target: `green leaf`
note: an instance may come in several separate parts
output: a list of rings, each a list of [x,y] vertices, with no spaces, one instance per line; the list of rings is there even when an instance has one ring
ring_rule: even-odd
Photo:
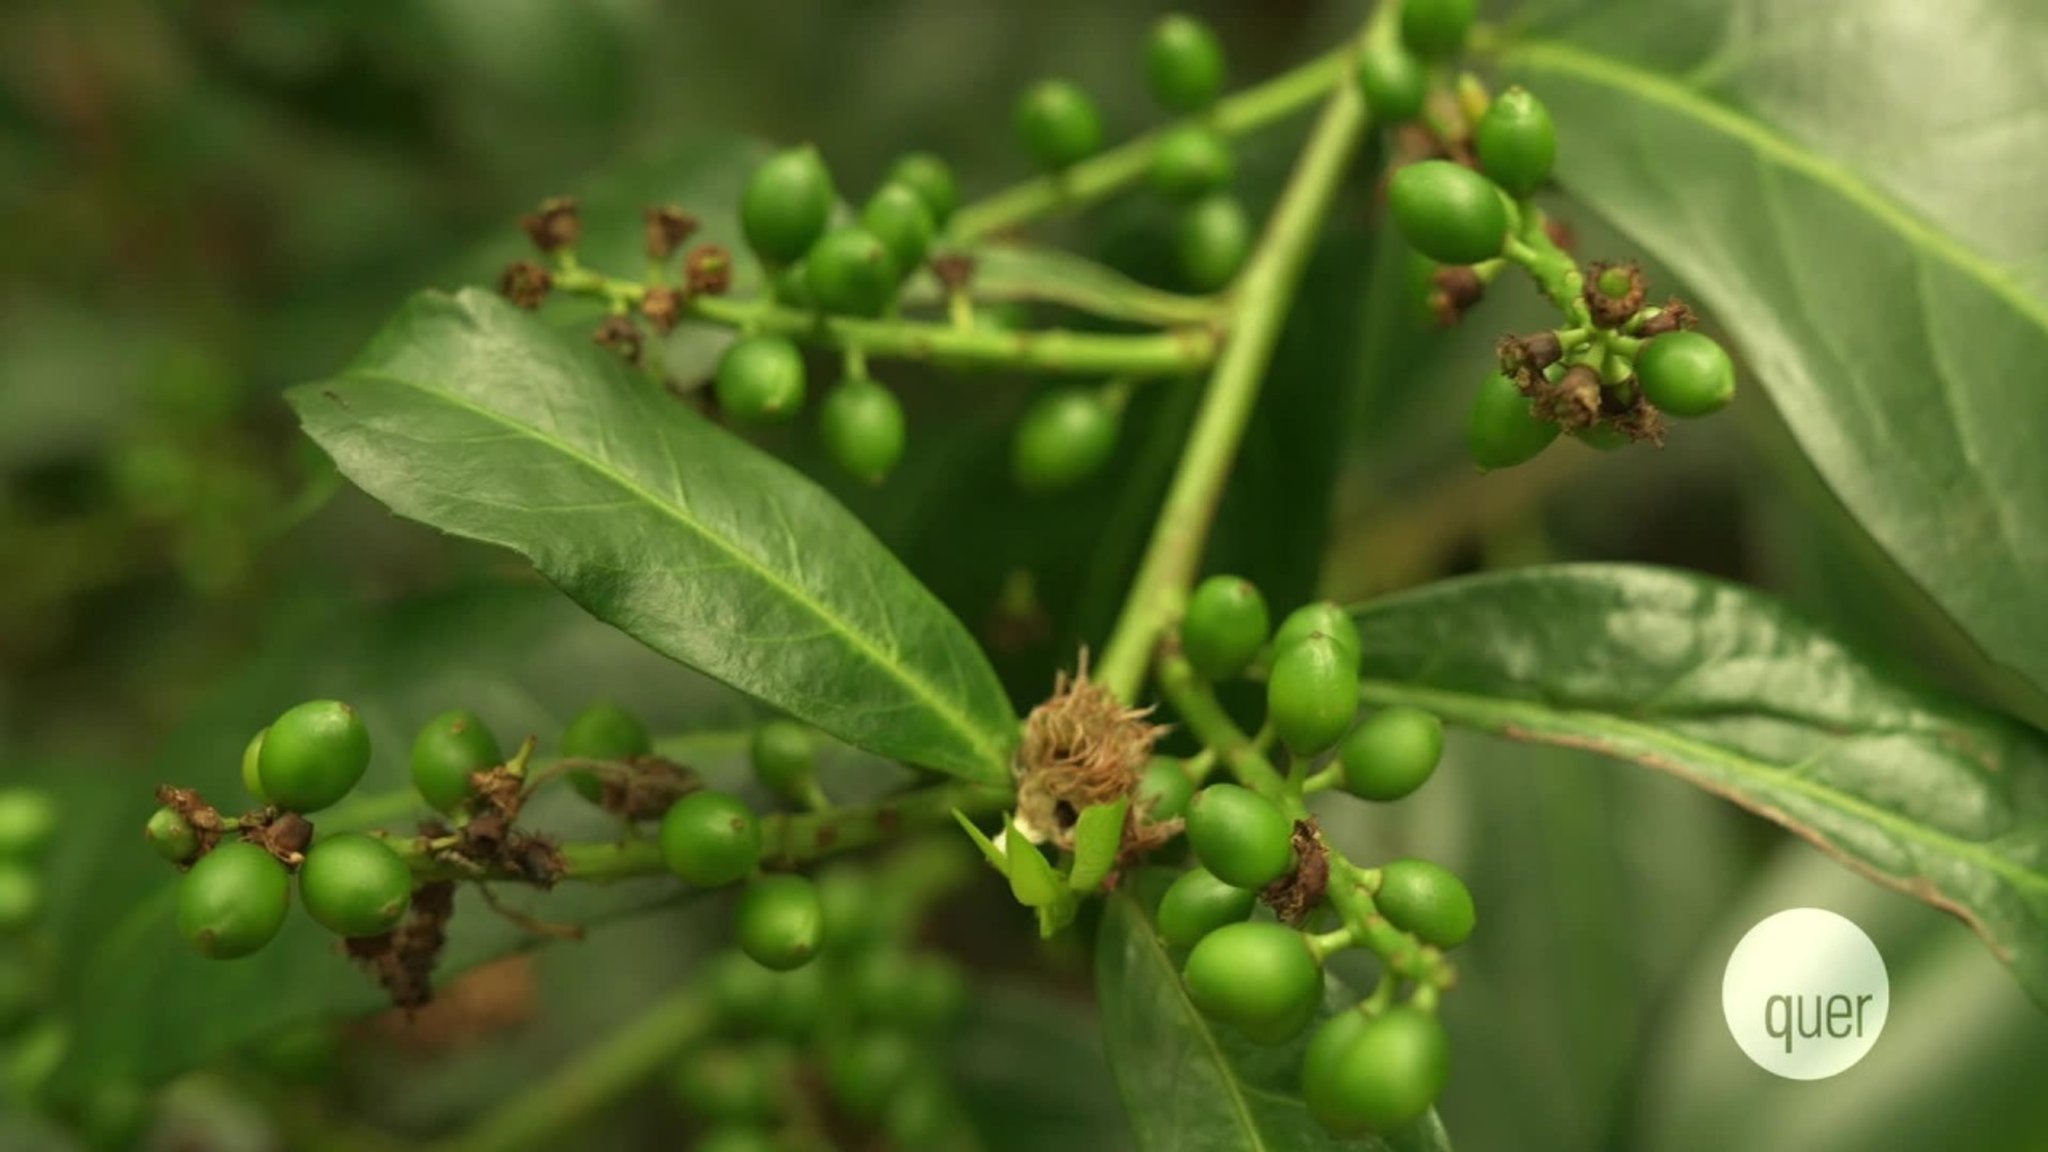
[[[1176,961],[1154,929],[1145,903],[1132,889],[1143,888],[1152,897],[1164,878],[1150,873],[1110,896],[1096,951],[1096,990],[1103,1017],[1105,1045],[1140,1148],[1146,1152],[1321,1152],[1327,1150],[1447,1152],[1451,1144],[1434,1114],[1394,1139],[1341,1140],[1328,1134],[1309,1116],[1298,1092],[1299,1066],[1306,1037],[1280,1047],[1258,1047],[1201,1016],[1186,996]]]
[[[1065,891],[1056,872],[1040,850],[1026,838],[1013,821],[1008,824],[1003,849],[1012,895],[1023,905],[1034,908],[1044,908],[1052,905]]]
[[[1091,891],[1099,887],[1115,863],[1122,842],[1126,816],[1130,801],[1127,795],[1112,803],[1091,805],[1083,809],[1078,818],[1074,832],[1075,845],[1074,860],[1069,872],[1068,886],[1076,892]]]
[[[1974,928],[2038,1003],[2048,1006],[2048,737],[2004,717],[1918,690],[1754,591],[1677,571],[1614,565],[1570,565],[1461,579],[1369,604],[1356,613],[1367,640],[1365,699],[1372,704],[1410,703],[1452,721],[1518,739],[1585,749],[1674,774],[1783,825],[1864,874],[1952,913]]]
[[[1914,0],[1871,0],[1841,9],[1804,5],[1694,5],[1681,32],[1639,21],[1633,7],[1595,6],[1580,29],[1598,48],[1548,40],[1513,44],[1502,57],[1509,75],[1542,95],[1559,124],[1559,181],[1685,281],[1711,323],[1727,332],[1822,476],[1864,527],[1994,659],[2048,687],[2048,600],[2039,595],[2039,574],[2048,567],[2048,459],[2037,442],[2045,405],[2034,367],[2048,362],[2048,230],[2031,200],[2048,169],[2048,120],[2037,114],[2048,94],[2048,10],[2012,4],[1932,16]],[[1669,60],[1678,44],[1712,46],[1712,59]],[[1929,78],[1960,75],[1970,83],[1944,85]]]
[[[972,779],[1003,781],[1015,717],[994,673],[968,633],[849,513],[809,481],[657,392],[602,348],[561,336],[494,296],[473,290],[454,296],[416,296],[353,366],[332,380],[294,389],[290,397],[308,431],[354,482],[398,512],[458,535],[516,549],[587,610],[657,649],[868,751]]]
[[[989,864],[1005,877],[1009,876],[1009,866],[1004,852],[993,843],[973,822],[964,812],[955,809],[953,813],[956,820],[975,844]]]

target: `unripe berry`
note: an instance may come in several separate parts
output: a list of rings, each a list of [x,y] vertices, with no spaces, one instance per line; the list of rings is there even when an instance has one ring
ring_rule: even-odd
[[[1419,253],[1443,264],[1467,265],[1498,257],[1505,243],[1509,224],[1507,209],[1496,186],[1484,176],[1449,160],[1432,159],[1407,164],[1395,172],[1388,186],[1388,204],[1401,234]]]
[[[1303,1095],[1311,1115],[1329,1131],[1345,1136],[1392,1132],[1423,1116],[1442,1091],[1449,1065],[1449,1040],[1434,1014],[1403,1004],[1365,1022],[1364,1026],[1328,1024],[1325,1029],[1337,1029],[1328,1045],[1311,1044],[1311,1060],[1305,1060]]]
[[[599,702],[589,706],[570,721],[561,738],[561,753],[564,758],[618,762],[628,761],[652,752],[652,739],[644,725],[634,714],[613,703]],[[568,773],[568,779],[577,792],[593,803],[600,802],[603,792],[602,783],[596,774],[581,770]]]
[[[1661,411],[1679,418],[1702,417],[1721,410],[1732,400],[1735,390],[1734,366],[1727,352],[1718,342],[1698,332],[1681,330],[1658,335],[1645,343],[1635,358],[1635,370],[1646,398]]]
[[[1186,819],[1188,841],[1202,865],[1222,881],[1242,889],[1259,890],[1288,873],[1293,866],[1293,823],[1272,800],[1239,785],[1223,783],[1203,788],[1189,803]]]
[[[1450,871],[1430,861],[1419,859],[1398,859],[1381,866],[1382,881],[1374,899],[1379,910],[1394,925],[1439,948],[1448,950],[1461,944],[1471,935],[1477,919],[1472,897],[1465,884]]]
[[[1199,123],[1189,123],[1169,130],[1160,138],[1154,153],[1150,173],[1152,186],[1167,199],[1182,203],[1194,201],[1229,185],[1234,171],[1234,160],[1229,142],[1213,128]]]
[[[1377,124],[1390,125],[1414,120],[1422,113],[1427,93],[1427,74],[1420,62],[1398,42],[1389,40],[1369,43],[1359,56],[1356,75],[1370,116]]]
[[[1477,0],[1402,0],[1399,25],[1401,41],[1419,56],[1433,60],[1452,56],[1461,50],[1477,15]]]
[[[1311,757],[1333,746],[1349,728],[1358,706],[1359,682],[1358,663],[1336,639],[1316,632],[1303,641],[1276,653],[1268,681],[1268,720],[1283,743],[1297,756]]]
[[[294,706],[279,717],[262,736],[258,756],[258,773],[264,794],[283,809],[310,814],[341,800],[362,778],[371,757],[370,737],[359,716],[345,702],[319,699]]]
[[[1441,756],[1443,745],[1442,720],[1427,711],[1397,704],[1374,714],[1356,727],[1344,741],[1339,753],[1347,790],[1364,799],[1383,802],[1397,801],[1415,791],[1430,778]]]
[[[846,379],[826,397],[819,414],[821,435],[829,455],[844,470],[867,483],[880,484],[901,460],[908,436],[903,408],[891,390],[867,378]]]
[[[1036,397],[1020,418],[1012,446],[1012,475],[1019,487],[1029,492],[1052,492],[1076,486],[1100,471],[1115,450],[1121,417],[1117,407],[1098,387],[1064,385]]]
[[[1474,141],[1482,173],[1517,199],[1532,194],[1549,176],[1556,156],[1556,133],[1550,114],[1540,101],[1521,87],[1513,87],[1492,102],[1475,130]]]
[[[816,957],[823,939],[823,912],[816,889],[806,878],[791,873],[764,876],[750,884],[740,898],[735,915],[736,938],[741,950],[762,966],[784,972],[807,964]]]
[[[1274,655],[1298,645],[1312,635],[1319,634],[1331,638],[1356,663],[1362,658],[1362,641],[1356,623],[1342,607],[1330,601],[1318,601],[1297,608],[1284,618],[1273,636]]]
[[[919,152],[904,155],[890,169],[887,181],[908,186],[922,199],[935,225],[941,227],[950,219],[959,202],[958,186],[953,171],[944,160],[930,153]]]
[[[762,851],[761,831],[754,813],[738,798],[723,792],[697,791],[676,801],[665,815],[660,830],[661,851],[669,870],[693,886],[709,888],[730,884],[755,871]]]
[[[793,342],[777,335],[742,336],[729,346],[719,360],[714,377],[714,389],[720,409],[743,423],[764,424],[784,422],[794,417],[803,407],[806,389],[806,373],[802,355]]]
[[[1033,159],[1043,168],[1055,171],[1066,168],[1096,152],[1102,144],[1103,128],[1094,101],[1073,82],[1060,79],[1048,79],[1035,84],[1020,97],[1013,118],[1015,130]]]
[[[31,787],[0,788],[0,858],[26,860],[40,855],[50,842],[58,823],[58,810],[55,802],[47,792]]]
[[[1150,822],[1162,822],[1183,816],[1194,793],[1194,785],[1180,759],[1173,757],[1155,756],[1146,766],[1134,791],[1134,805]]]
[[[1153,95],[1162,107],[1171,113],[1195,113],[1213,104],[1222,91],[1227,76],[1222,44],[1210,26],[1195,18],[1178,12],[1162,16],[1154,25],[1147,42],[1146,59],[1147,78]]]
[[[241,777],[246,790],[260,804],[267,805],[272,802],[263,789],[260,774],[260,751],[268,728],[257,730],[245,747],[241,761]]]
[[[411,750],[410,768],[413,785],[430,806],[446,813],[454,810],[474,794],[470,776],[501,764],[504,758],[497,740],[480,718],[466,710],[454,710],[435,717],[421,729]]]
[[[413,878],[404,860],[385,841],[360,833],[344,833],[317,841],[307,852],[299,871],[299,889],[302,902],[315,920],[338,935],[349,938],[377,936],[396,926],[409,906]]]
[[[1302,934],[1277,923],[1250,922],[1225,925],[1203,937],[1190,952],[1183,973],[1190,1000],[1208,1017],[1232,1025],[1257,1043],[1278,1044],[1298,1033],[1313,1017],[1322,995],[1322,971]]]
[[[1471,411],[1467,433],[1467,444],[1470,455],[1481,470],[1491,470],[1515,466],[1532,459],[1558,437],[1559,425],[1533,415],[1529,398],[1523,395],[1512,380],[1496,371],[1483,380]]]
[[[750,744],[750,760],[757,780],[774,795],[794,803],[806,803],[816,791],[815,774],[817,759],[816,738],[807,726],[785,719],[770,719],[756,728]]]
[[[859,317],[878,317],[894,298],[902,273],[887,244],[866,228],[848,226],[829,231],[812,246],[805,258],[806,280],[812,305],[827,312]]]
[[[203,955],[216,959],[234,959],[252,954],[271,941],[282,927],[289,906],[290,880],[284,865],[262,848],[242,841],[225,841],[197,861],[180,881],[177,896],[177,922],[180,933]]]
[[[154,852],[173,864],[182,864],[192,860],[198,851],[199,843],[197,833],[183,816],[172,808],[162,807],[152,814],[145,827],[145,836]]]
[[[44,901],[43,886],[34,870],[24,863],[12,860],[0,860],[0,939],[23,932],[33,925],[41,915]]]
[[[1244,672],[1265,644],[1271,629],[1270,615],[1264,598],[1253,583],[1238,576],[1216,575],[1206,579],[1191,593],[1180,629],[1182,651],[1197,672],[1212,682],[1228,680]]]
[[[1229,193],[1217,192],[1183,208],[1176,223],[1175,240],[1176,255],[1183,283],[1193,292],[1214,292],[1228,285],[1245,263],[1253,244],[1253,226],[1241,202]]]
[[[1162,938],[1175,947],[1190,948],[1210,933],[1226,925],[1247,920],[1256,906],[1258,892],[1226,884],[1204,868],[1195,868],[1181,874],[1169,887],[1163,897],[1157,915],[1157,925]]]
[[[750,177],[742,193],[740,211],[742,229],[749,246],[768,263],[786,263],[802,257],[824,232],[836,194],[829,172],[815,148],[806,146],[777,153],[759,166]]]
[[[861,216],[863,227],[881,241],[889,252],[898,276],[907,276],[923,264],[937,228],[931,212],[922,196],[907,185],[891,183],[884,185],[873,194],[865,206]]]

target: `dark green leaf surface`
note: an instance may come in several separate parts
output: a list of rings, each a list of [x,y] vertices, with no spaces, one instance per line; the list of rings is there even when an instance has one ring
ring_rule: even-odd
[[[1602,5],[1566,31],[1593,46],[1546,40],[1515,44],[1502,58],[1509,75],[1540,93],[1559,122],[1561,184],[1685,280],[1715,329],[1727,333],[1825,479],[1868,531],[1995,659],[2048,686],[2048,599],[2039,595],[2039,574],[2048,567],[2048,457],[2038,446],[2048,406],[2038,366],[2048,363],[2047,227],[2035,201],[2047,154],[2048,8],[1978,2],[1936,12],[1912,0],[1873,0],[1851,6],[1769,5],[1675,5],[1669,20],[1639,21],[1632,6]],[[1690,48],[1712,58],[1679,59]]]
[[[1573,565],[1458,580],[1370,604],[1357,613],[1366,640],[1365,697],[1371,703],[1411,702],[1459,723],[1518,739],[1582,748],[1678,775],[1790,829],[1861,872],[1954,914],[1978,932],[2038,1002],[2048,1006],[2048,739],[2018,723],[1967,705],[1920,693],[1761,595],[1733,585],[1672,571],[1624,566]]]
[[[1201,1016],[1187,997],[1179,975],[1180,958],[1159,938],[1144,904],[1127,887],[1111,897],[1097,943],[1096,982],[1108,1055],[1140,1148],[1146,1152],[1312,1152],[1347,1149],[1363,1152],[1424,1152],[1448,1150],[1450,1143],[1434,1113],[1395,1140],[1333,1138],[1309,1116],[1299,1094],[1299,1068],[1306,1037],[1280,1047],[1258,1047]]]
[[[350,479],[400,513],[455,534],[515,549],[593,614],[667,654],[864,749],[966,778],[1002,780],[1015,717],[994,674],[969,634],[853,516],[810,481],[686,410],[594,346],[565,339],[492,295],[417,296],[354,365],[333,380],[296,389],[290,397],[309,431]]]

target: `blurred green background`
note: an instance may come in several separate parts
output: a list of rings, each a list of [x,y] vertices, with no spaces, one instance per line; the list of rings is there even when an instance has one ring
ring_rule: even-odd
[[[352,693],[391,746],[429,713],[463,702],[503,725],[551,734],[591,693],[621,694],[670,727],[744,722],[748,707],[562,606],[512,560],[398,521],[340,484],[294,430],[279,390],[337,370],[411,290],[482,281],[519,246],[514,220],[545,194],[585,194],[595,235],[636,236],[638,203],[732,187],[751,141],[817,141],[851,195],[909,147],[944,152],[975,196],[1025,175],[1008,135],[1009,100],[1032,77],[1060,71],[1098,93],[1114,135],[1151,125],[1136,48],[1160,5],[1079,0],[845,0],[782,4],[440,0],[376,5],[257,0],[31,2],[11,6],[0,52],[0,778],[50,781],[73,805],[52,886],[67,977],[89,984],[110,924],[170,879],[132,836],[160,779],[228,784],[242,739],[286,702],[323,692]],[[1327,818],[1343,842],[1434,855],[1470,877],[1484,919],[1449,1010],[1459,1063],[1442,1113],[1466,1149],[2023,1149],[2048,1147],[2048,1101],[2030,1088],[2048,1057],[2048,1029],[2008,977],[1957,923],[1857,879],[1764,825],[1678,783],[1572,754],[1458,740],[1439,787],[1389,813],[1333,804]],[[1668,449],[1602,455],[1571,444],[1512,476],[1477,477],[1459,456],[1463,406],[1497,336],[1541,314],[1509,292],[1448,334],[1422,325],[1406,256],[1374,241],[1372,190],[1360,181],[1331,227],[1271,386],[1286,404],[1255,429],[1217,544],[1284,604],[1318,591],[1350,599],[1474,569],[1580,557],[1691,567],[1768,587],[1922,679],[2029,711],[1841,513],[1754,389],[1732,419],[1686,428]],[[914,454],[896,484],[847,498],[991,644],[1022,703],[1106,623],[1186,409],[1175,395],[1145,396],[1116,473],[1072,500],[1024,502],[985,466],[1030,382],[955,382],[904,370]],[[432,1135],[535,1077],[683,976],[717,920],[686,910],[627,919],[516,970],[506,1018],[423,1055],[370,1029],[351,1031],[341,1073],[306,1102],[254,1094],[231,1068],[184,1079],[153,1114],[156,1147],[300,1147],[306,1109],[322,1131]],[[997,893],[940,943],[984,970],[959,1066],[989,1148],[1122,1148],[1128,1143],[1095,1038],[1080,946],[1041,952]],[[1718,1019],[1720,964],[1749,923],[1792,903],[1836,907],[1872,931],[1892,966],[1894,1013],[1876,1052],[1849,1074],[1817,1085],[1777,1082],[1741,1058]],[[1362,4],[1263,0],[1192,5],[1223,33],[1238,81],[1264,76],[1321,50],[1361,20]],[[1054,232],[1143,277],[1158,272],[1162,215],[1140,198]],[[674,1117],[652,1092],[578,1146],[659,1141]],[[1245,148],[1246,196],[1263,205],[1290,151],[1288,131]],[[373,1002],[338,960],[329,984],[295,991],[308,1009]],[[1628,252],[1599,222],[1562,207],[1591,255]],[[60,1137],[16,1115],[0,1138],[39,1148]],[[152,966],[175,941],[148,937],[118,962]],[[802,464],[816,457],[801,431],[770,443]],[[1037,597],[1027,613],[1001,607],[1026,573]],[[702,362],[701,334],[678,340],[680,372]],[[118,1036],[121,1013],[109,1007],[81,1033]],[[87,1071],[75,1098],[126,1083]],[[155,1036],[127,1036],[137,1070]]]

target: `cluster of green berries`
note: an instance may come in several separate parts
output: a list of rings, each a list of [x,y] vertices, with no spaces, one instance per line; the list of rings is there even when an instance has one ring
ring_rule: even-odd
[[[1157,790],[1167,806],[1182,804],[1188,842],[1198,863],[1166,889],[1157,911],[1156,926],[1168,944],[1188,951],[1183,973],[1190,998],[1202,1012],[1258,1043],[1278,1044],[1297,1036],[1314,1021],[1323,1001],[1323,954],[1304,932],[1275,921],[1253,919],[1261,894],[1295,874],[1305,844],[1296,822],[1273,798],[1235,783],[1210,784],[1183,801],[1148,771],[1138,790]],[[1429,781],[1442,755],[1443,733],[1439,718],[1413,707],[1389,706],[1356,723],[1362,638],[1348,614],[1327,601],[1298,608],[1275,627],[1258,588],[1237,576],[1204,579],[1191,595],[1180,625],[1180,650],[1196,673],[1213,683],[1265,669],[1269,725],[1290,754],[1303,761],[1335,750],[1330,776],[1355,796],[1382,803],[1403,799]],[[1322,1024],[1310,1044],[1302,1075],[1304,1096],[1317,1119],[1337,1134],[1391,1131],[1423,1114],[1440,1092],[1447,1067],[1447,1045],[1433,1011],[1414,1003],[1386,1009],[1345,1011]],[[1427,860],[1402,858],[1362,874],[1377,915],[1426,946],[1447,951],[1468,939],[1477,921],[1470,893],[1453,873]]]
[[[953,960],[906,946],[902,927],[877,911],[889,908],[889,896],[866,874],[841,867],[822,874],[818,883],[828,955],[818,963],[792,970],[763,965],[745,948],[713,958],[705,981],[717,1018],[717,1038],[684,1056],[672,1080],[676,1100],[704,1130],[692,1147],[741,1152],[782,1152],[814,1145],[821,1123],[815,1101],[800,1090],[803,1083],[821,1084],[837,1124],[886,1139],[893,1148],[939,1147],[962,1123],[957,1104],[943,1071],[943,1042],[959,1021],[969,995],[965,975]]]
[[[1566,430],[1597,448],[1662,437],[1660,415],[1691,419],[1716,413],[1734,398],[1734,365],[1724,348],[1707,336],[1686,329],[1691,317],[1681,307],[1644,307],[1633,271],[1597,266],[1584,273],[1587,323],[1564,328],[1504,355],[1504,370],[1483,380],[1468,420],[1468,451],[1483,469],[1505,468],[1531,460]],[[1388,206],[1402,235],[1423,258],[1452,268],[1472,268],[1464,282],[1475,300],[1505,254],[1530,258],[1517,236],[1538,218],[1527,200],[1549,179],[1558,153],[1554,119],[1537,96],[1516,87],[1492,99],[1468,76],[1456,102],[1471,125],[1454,158],[1421,160],[1396,170],[1387,189]],[[1389,126],[1421,118],[1428,100],[1428,67],[1460,52],[1476,17],[1474,0],[1408,0],[1402,7],[1399,38],[1376,41],[1359,56],[1357,80],[1375,120]],[[1538,251],[1537,260],[1569,260]]]
[[[407,913],[414,882],[408,862],[381,838],[356,832],[319,837],[301,854],[264,845],[256,835],[271,823],[262,816],[282,813],[304,816],[332,806],[357,785],[367,768],[371,752],[369,735],[356,711],[340,701],[316,700],[293,706],[252,739],[243,756],[243,782],[265,809],[257,817],[230,822],[226,834],[240,830],[246,837],[221,840],[203,853],[200,831],[175,807],[160,808],[144,827],[147,840],[164,857],[188,868],[177,891],[178,930],[199,953],[215,959],[236,959],[258,952],[281,932],[290,905],[294,871],[300,900],[316,923],[344,938],[373,937],[391,931]]]
[[[34,946],[31,935],[47,906],[40,864],[58,832],[59,810],[54,798],[44,790],[28,787],[0,788],[0,1039],[10,1036],[30,1022],[42,1000],[43,956]]]
[[[777,153],[755,169],[743,190],[739,212],[745,240],[768,271],[772,294],[786,305],[864,319],[881,316],[893,306],[905,281],[924,264],[937,237],[959,201],[955,178],[944,160],[924,152],[902,157],[850,223],[832,224],[838,192],[820,153],[807,145]],[[826,449],[839,465],[863,481],[879,483],[899,464],[906,443],[906,422],[900,401],[885,387],[860,372],[840,381],[819,406],[820,433]],[[744,333],[724,354],[715,372],[714,390],[722,409],[740,422],[766,424],[792,420],[805,404],[808,384],[805,360],[795,344],[782,336]]]

